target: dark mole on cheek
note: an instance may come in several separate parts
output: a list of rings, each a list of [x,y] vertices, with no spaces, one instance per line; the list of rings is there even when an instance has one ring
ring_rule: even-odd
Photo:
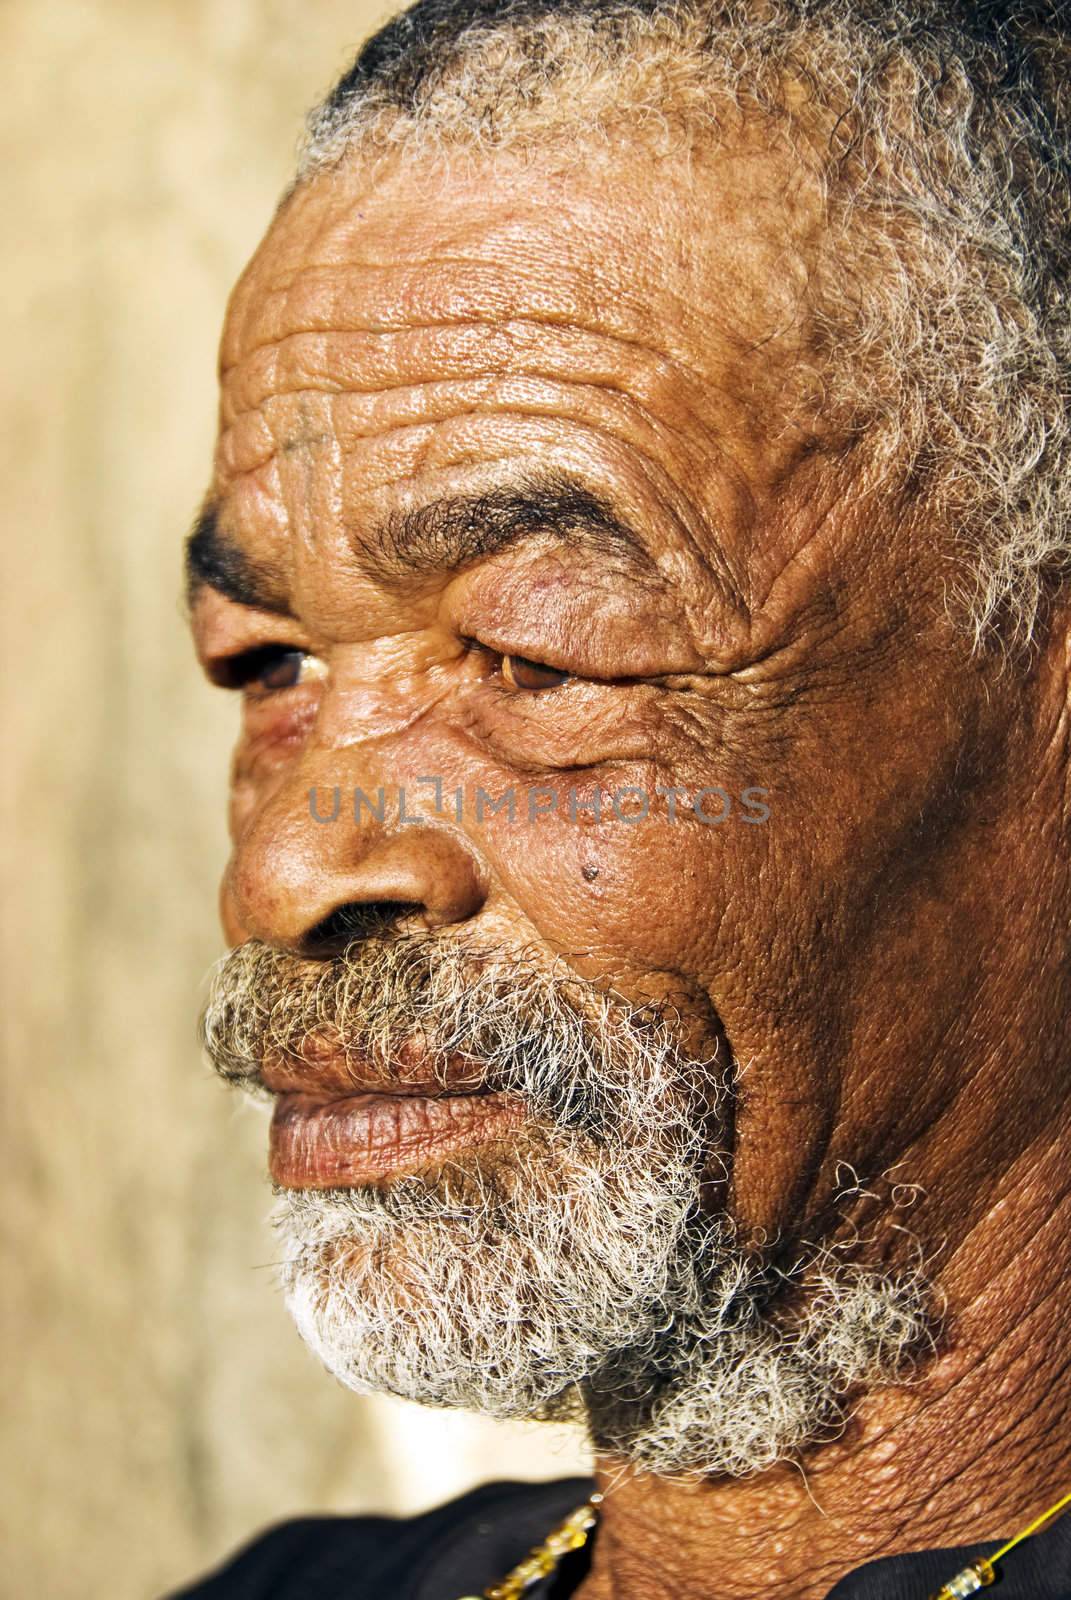
[[[594,865],[586,864],[581,869],[583,878],[588,882],[592,882],[598,876],[599,868]]]

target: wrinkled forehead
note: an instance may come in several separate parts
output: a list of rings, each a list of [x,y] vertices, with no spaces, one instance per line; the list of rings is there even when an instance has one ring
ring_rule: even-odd
[[[310,360],[332,335],[355,337],[330,351],[338,383],[391,384],[391,353],[437,362],[446,378],[505,363],[518,341],[537,332],[548,346],[587,333],[624,355],[630,348],[702,381],[720,380],[742,400],[799,340],[809,238],[816,224],[817,191],[785,152],[752,145],[654,163],[642,148],[594,144],[583,158],[459,153],[418,160],[356,158],[303,184],[285,202],[232,297],[221,352],[226,423],[293,361]]]
[[[645,150],[607,143],[554,159],[505,153],[347,163],[305,182],[285,201],[232,298],[222,348],[222,409],[212,497],[230,537],[327,601],[319,574],[331,571],[336,608],[351,604],[340,578],[358,530],[447,492],[482,491],[507,467],[563,470],[630,520],[646,523],[660,548],[681,537],[700,560],[720,567],[726,593],[765,592],[787,557],[780,545],[796,536],[783,512],[783,487],[797,464],[809,462],[824,421],[800,413],[788,370],[804,370],[809,250],[822,216],[817,185],[787,154],[753,141],[653,164]]]

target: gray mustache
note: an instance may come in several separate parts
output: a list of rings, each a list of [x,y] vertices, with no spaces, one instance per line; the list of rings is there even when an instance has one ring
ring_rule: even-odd
[[[352,1072],[355,1082],[404,1083],[406,1074],[447,1087],[460,1084],[523,1096],[533,1111],[560,1125],[604,1134],[615,1125],[618,1102],[647,1059],[676,1062],[675,1078],[683,1101],[693,1102],[701,1091],[693,1065],[679,1057],[669,1017],[656,1006],[635,1007],[527,950],[473,949],[440,934],[400,932],[355,939],[324,959],[310,960],[252,940],[235,949],[218,965],[201,1022],[201,1042],[214,1069],[224,1080],[253,1094],[268,1092],[262,1073],[267,1061],[313,1072],[326,1055]]]

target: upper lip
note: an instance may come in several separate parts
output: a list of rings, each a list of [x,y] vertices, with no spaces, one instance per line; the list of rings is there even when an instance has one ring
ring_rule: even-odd
[[[303,1049],[301,1059],[276,1057],[263,1062],[260,1077],[265,1087],[274,1094],[299,1094],[330,1098],[372,1093],[400,1096],[440,1097],[481,1092],[484,1086],[474,1074],[472,1064],[459,1062],[455,1071],[449,1066],[436,1076],[428,1074],[424,1052],[400,1049],[399,1056],[407,1059],[392,1060],[387,1071],[375,1067],[371,1061],[311,1039]]]

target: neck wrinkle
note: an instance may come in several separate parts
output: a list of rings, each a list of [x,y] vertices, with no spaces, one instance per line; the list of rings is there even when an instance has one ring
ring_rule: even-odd
[[[921,1549],[973,1544],[1010,1537],[1071,1488],[1071,1390],[1065,1330],[1071,1322],[1071,1279],[1062,1271],[1071,1245],[1071,1178],[1066,1161],[1068,1130],[1060,1124],[1014,1161],[985,1211],[950,1251],[936,1283],[948,1300],[938,1351],[907,1384],[873,1393],[861,1401],[842,1438],[809,1451],[801,1468],[785,1463],[755,1478],[683,1484],[633,1474],[619,1462],[600,1458],[595,1472],[604,1497],[590,1571],[574,1600],[710,1600],[713,1583],[719,1600],[755,1600],[775,1592],[781,1600],[824,1600],[837,1580],[869,1561]]]

